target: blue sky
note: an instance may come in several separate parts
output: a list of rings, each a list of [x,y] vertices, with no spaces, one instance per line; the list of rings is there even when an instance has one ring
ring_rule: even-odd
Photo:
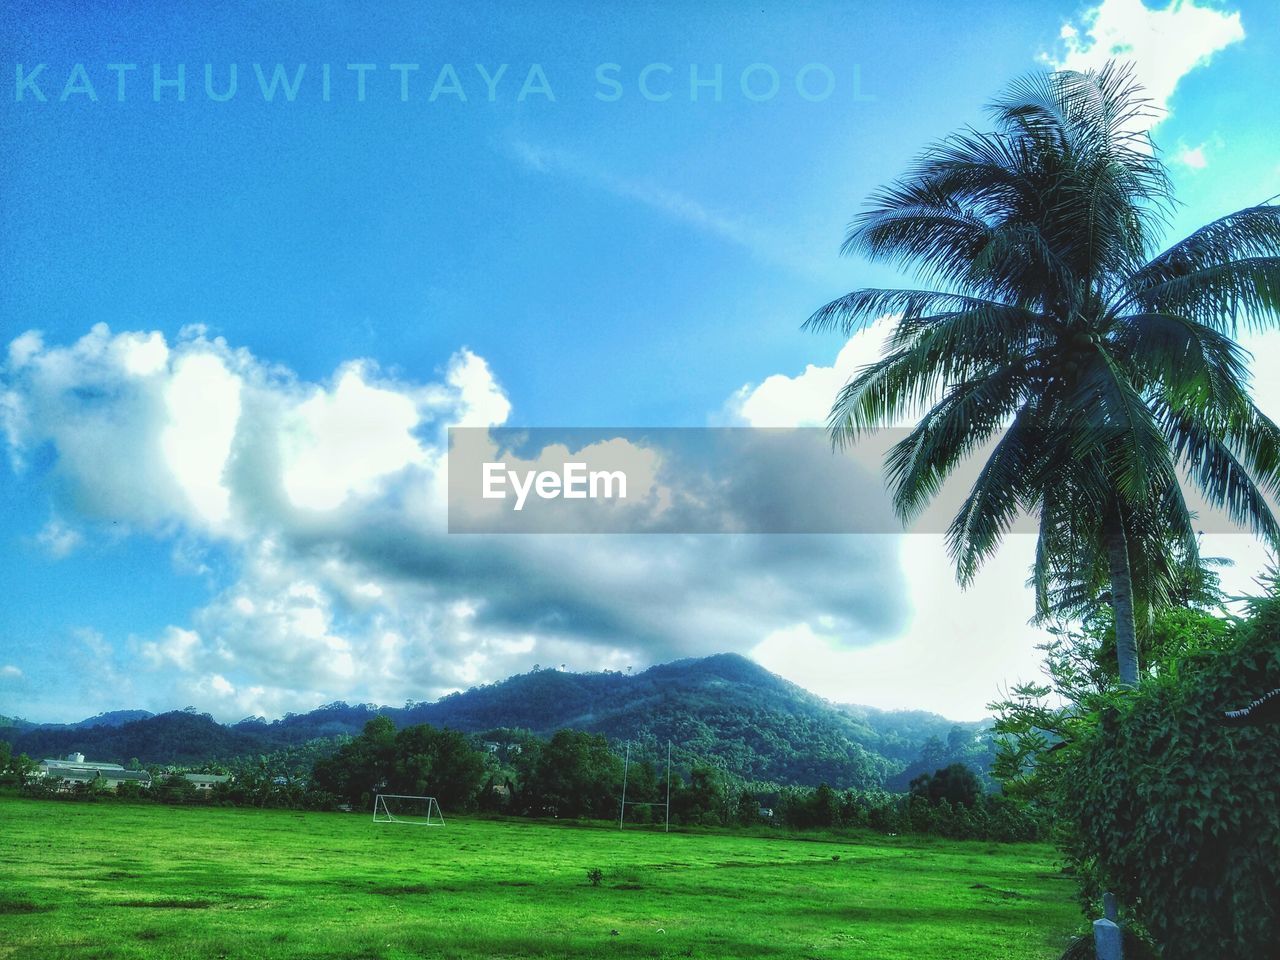
[[[19,3],[0,31],[8,78],[36,76],[0,97],[0,339],[11,346],[0,377],[6,431],[0,540],[0,712],[58,720],[123,706],[198,706],[224,718],[305,708],[330,699],[417,700],[549,662],[587,670],[736,648],[833,698],[978,716],[999,683],[1035,672],[1029,604],[992,624],[1002,582],[1022,576],[1017,546],[983,590],[953,594],[937,543],[628,542],[554,540],[489,549],[448,540],[428,496],[439,430],[455,421],[523,426],[687,426],[820,420],[831,392],[873,345],[804,335],[798,326],[814,307],[856,285],[904,283],[903,276],[837,256],[844,224],[868,191],[896,175],[926,142],[982,117],[981,104],[1011,78],[1045,63],[1088,66],[1114,50],[1137,61],[1140,76],[1170,112],[1154,129],[1184,200],[1175,231],[1279,193],[1280,9],[1268,2],[1098,3],[803,3],[507,6],[499,5],[284,3],[205,13],[164,4]],[[947,625],[969,624],[991,637],[958,680]],[[768,582],[780,600],[743,616],[743,586]],[[253,64],[298,86],[266,103]],[[237,93],[224,103],[205,95],[205,63],[223,92],[236,65]],[[724,87],[690,96],[690,66],[710,80],[719,64]],[[908,680],[921,656],[938,662],[937,676]]]

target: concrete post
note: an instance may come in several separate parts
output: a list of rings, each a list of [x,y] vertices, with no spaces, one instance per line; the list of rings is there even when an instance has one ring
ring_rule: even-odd
[[[1110,893],[1103,894],[1104,918],[1094,921],[1093,926],[1097,960],[1124,960],[1122,928],[1117,923],[1117,909],[1115,897]]]

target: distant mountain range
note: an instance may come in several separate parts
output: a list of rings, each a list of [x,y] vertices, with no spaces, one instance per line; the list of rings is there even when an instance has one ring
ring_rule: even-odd
[[[658,665],[636,675],[537,670],[430,702],[396,707],[334,703],[272,721],[252,717],[227,726],[191,709],[154,715],[144,711],[115,711],[70,724],[36,724],[0,717],[0,739],[11,740],[14,750],[37,758],[79,751],[91,759],[150,764],[189,763],[254,756],[311,742],[358,733],[370,718],[383,713],[399,726],[426,723],[477,733],[516,728],[545,736],[563,727],[602,733],[614,740],[664,744],[670,739],[683,756],[717,761],[745,779],[785,784],[904,788],[911,776],[960,760],[985,773],[991,757],[983,723],[957,723],[923,711],[892,712],[828,702],[739,655],[725,654]]]

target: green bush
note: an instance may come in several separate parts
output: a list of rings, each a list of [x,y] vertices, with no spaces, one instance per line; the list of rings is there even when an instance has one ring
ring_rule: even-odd
[[[1280,948],[1280,726],[1231,728],[1221,724],[1222,712],[1242,705],[1280,684],[1280,603],[1271,599],[1257,604],[1251,620],[1236,627],[1236,640],[1221,651],[1195,655],[1144,683],[1138,692],[1111,696],[1073,753],[1063,812],[1075,826],[1069,848],[1086,882],[1086,897],[1112,889],[1135,919],[1161,946],[1164,960],[1230,956],[1234,960],[1276,960]]]

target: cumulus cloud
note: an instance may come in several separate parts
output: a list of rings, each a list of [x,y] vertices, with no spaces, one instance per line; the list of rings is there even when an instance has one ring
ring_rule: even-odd
[[[345,363],[323,382],[308,382],[194,327],[169,340],[157,332],[113,332],[101,324],[71,345],[50,344],[33,332],[12,341],[0,381],[4,431],[15,466],[39,460],[57,516],[89,538],[109,529],[171,542],[178,575],[199,572],[213,587],[187,621],[158,625],[112,641],[85,630],[77,656],[101,660],[100,683],[118,682],[109,699],[160,708],[193,702],[223,718],[305,709],[335,698],[387,702],[428,698],[550,661],[583,669],[638,666],[678,656],[751,649],[771,633],[816,612],[841,648],[875,643],[895,634],[906,614],[895,552],[882,539],[817,537],[449,536],[446,531],[447,428],[502,425],[510,415],[511,402],[484,358],[461,349],[433,380],[394,379],[368,360]]]
[[[23,673],[21,669],[14,665],[9,664],[0,666],[0,680],[17,680],[23,678]]]
[[[934,532],[878,537],[891,550],[903,575],[901,602],[906,612],[896,633],[877,642],[849,644],[845,625],[835,622],[819,607],[797,611],[794,619],[767,634],[751,651],[751,656],[766,667],[832,700],[891,708],[930,708],[955,718],[979,719],[996,692],[993,677],[1013,682],[1038,678],[1041,656],[1035,647],[1045,636],[1027,624],[1034,608],[1031,591],[1009,586],[1025,582],[1032,559],[1034,538],[1013,534],[968,590],[958,587],[943,536]],[[848,340],[830,366],[811,365],[795,376],[776,374],[736,392],[726,406],[731,418],[751,426],[810,426],[824,423],[836,394],[860,368],[879,358],[894,319],[886,317]],[[930,520],[919,529],[942,529],[955,505],[945,496],[928,514]],[[862,451],[856,456],[879,464],[883,450]],[[963,476],[950,485],[949,494],[963,494]]]
[[[829,411],[841,388],[863,367],[878,360],[882,354],[886,338],[892,330],[894,318],[886,316],[856,334],[845,343],[830,366],[810,364],[799,374],[792,376],[780,373],[771,375],[758,384],[746,384],[735,393],[725,406],[729,422],[756,427],[818,427],[826,424]]]
[[[154,666],[172,665],[184,670],[191,670],[194,666],[202,644],[199,635],[190,630],[169,626],[158,640],[141,644],[141,651],[144,658]]]
[[[1142,0],[1104,0],[1077,19],[1062,24],[1060,51],[1042,55],[1042,59],[1054,69],[1082,70],[1100,67],[1112,59],[1132,62],[1147,95],[1160,113],[1148,121],[1153,125],[1169,113],[1174,92],[1182,79],[1197,68],[1207,65],[1215,54],[1244,39],[1245,33],[1239,12],[1230,12],[1191,0],[1174,0],[1162,9],[1149,8]]]

